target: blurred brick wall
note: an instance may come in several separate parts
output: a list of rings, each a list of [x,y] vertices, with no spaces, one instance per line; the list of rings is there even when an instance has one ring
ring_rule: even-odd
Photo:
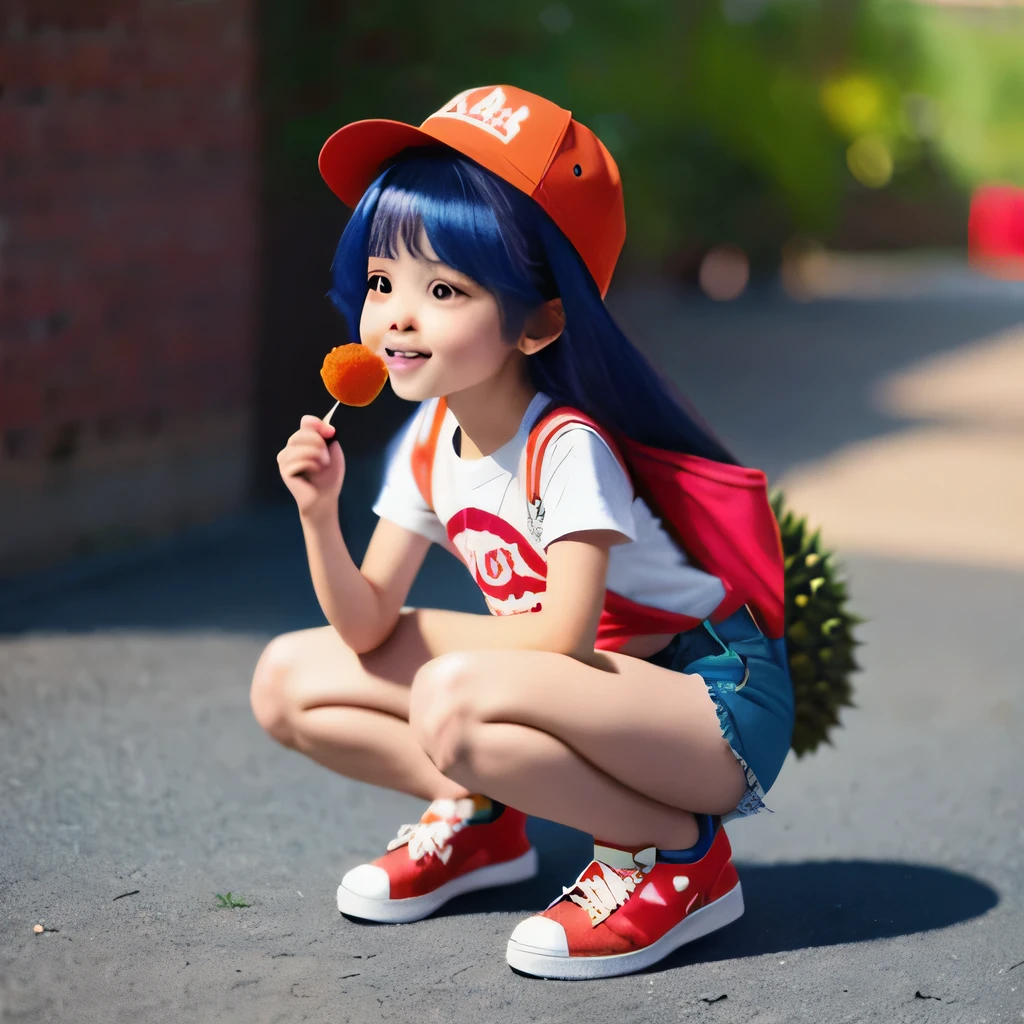
[[[257,154],[252,0],[5,0],[0,10],[0,575],[50,563],[72,554],[119,546],[227,513],[247,498],[257,270]]]

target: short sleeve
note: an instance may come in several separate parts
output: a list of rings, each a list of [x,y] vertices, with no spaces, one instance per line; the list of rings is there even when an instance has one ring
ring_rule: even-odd
[[[545,547],[559,538],[574,532],[588,530],[611,530],[623,534],[625,539],[636,540],[636,529],[632,508],[634,496],[631,481],[612,451],[599,435],[587,427],[573,426],[567,428],[550,443],[545,453],[540,482],[542,507],[544,511],[542,541]]]
[[[379,517],[385,519],[443,546],[447,546],[447,534],[436,514],[427,504],[419,491],[412,469],[412,451],[419,428],[425,416],[432,416],[434,407],[431,401],[422,405],[420,410],[410,421],[389,447],[390,453],[386,467],[382,488],[371,510]]]

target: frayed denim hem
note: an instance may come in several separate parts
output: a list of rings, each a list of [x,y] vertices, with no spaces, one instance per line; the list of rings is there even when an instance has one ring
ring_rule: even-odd
[[[717,692],[717,682],[705,679],[705,684],[715,707],[723,737],[727,741],[734,756],[744,772],[746,780],[746,791],[734,810],[722,816],[722,822],[726,823],[737,818],[753,816],[763,810],[773,813],[763,802],[765,792],[753,771],[737,748],[734,725],[729,711]]]

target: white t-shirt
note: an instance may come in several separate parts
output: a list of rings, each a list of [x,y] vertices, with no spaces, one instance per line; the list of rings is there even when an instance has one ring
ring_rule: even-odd
[[[540,479],[541,515],[528,508],[525,481],[526,446],[530,430],[551,398],[540,392],[533,398],[514,437],[491,455],[466,461],[455,452],[456,419],[449,408],[443,421],[433,462],[432,494],[435,510],[430,510],[419,491],[412,471],[411,454],[417,436],[432,424],[437,398],[424,403],[402,438],[386,470],[384,485],[372,509],[377,515],[448,548],[465,563],[481,588],[491,613],[504,615],[537,610],[542,605],[546,576],[546,547],[563,536],[583,530],[613,530],[623,535],[623,542],[611,548],[606,588],[638,603],[704,620],[725,597],[721,581],[691,565],[640,497],[634,497],[630,479],[604,440],[592,428],[572,423],[557,433],[546,448]]]

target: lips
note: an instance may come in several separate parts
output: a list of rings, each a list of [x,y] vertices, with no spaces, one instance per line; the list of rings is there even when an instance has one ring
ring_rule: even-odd
[[[418,358],[429,359],[432,353],[415,350],[404,350],[389,348],[385,347],[384,351],[389,358],[409,358],[407,359]]]

